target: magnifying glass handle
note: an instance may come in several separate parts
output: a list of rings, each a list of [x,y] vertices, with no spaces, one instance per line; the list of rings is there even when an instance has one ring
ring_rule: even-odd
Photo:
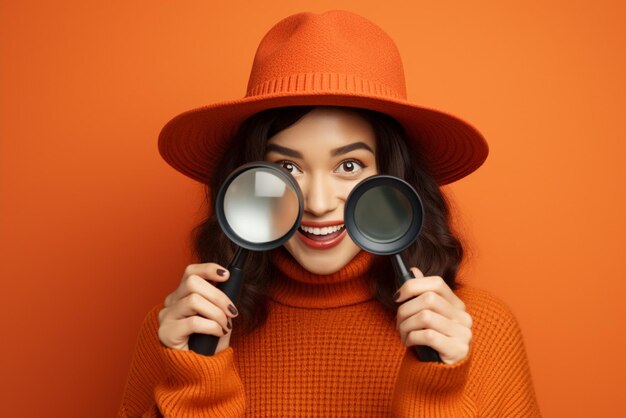
[[[230,276],[227,281],[219,283],[217,288],[226,294],[236,306],[243,282],[243,265],[248,252],[246,249],[239,247],[228,267]],[[219,337],[213,335],[199,334],[190,334],[188,344],[190,349],[195,352],[206,356],[210,356],[214,355],[219,341]]]
[[[415,278],[411,272],[407,268],[399,253],[392,256],[393,260],[392,264],[396,274],[396,280],[397,288],[401,287],[406,281]],[[427,346],[418,346],[420,345],[411,347],[420,361],[427,362],[442,362],[438,352],[431,347]]]

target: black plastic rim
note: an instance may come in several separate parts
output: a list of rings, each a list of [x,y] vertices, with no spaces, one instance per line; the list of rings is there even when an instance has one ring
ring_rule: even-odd
[[[375,254],[384,255],[388,255],[397,254],[409,247],[417,238],[423,223],[423,204],[418,194],[412,186],[402,179],[388,175],[376,175],[367,178],[358,183],[348,196],[344,211],[344,222],[348,233],[351,238],[358,246],[364,250]],[[355,210],[358,202],[365,192],[380,186],[385,186],[390,187],[400,192],[409,200],[412,211],[412,221],[407,230],[399,237],[392,242],[382,243],[371,240],[365,235],[361,231],[355,220]]]
[[[241,166],[231,173],[220,188],[217,196],[215,209],[218,222],[222,230],[229,239],[239,246],[249,250],[258,251],[264,251],[273,249],[279,247],[291,238],[300,225],[301,220],[303,213],[303,203],[302,193],[296,180],[280,166],[273,163],[259,161],[246,164]],[[291,229],[284,235],[278,239],[262,243],[247,241],[234,232],[228,223],[224,211],[224,200],[226,192],[231,183],[240,175],[245,172],[257,168],[264,168],[281,178],[295,190],[299,206],[297,219]]]

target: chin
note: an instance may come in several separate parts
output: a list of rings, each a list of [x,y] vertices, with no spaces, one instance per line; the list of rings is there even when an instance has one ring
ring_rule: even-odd
[[[327,275],[332,274],[338,271],[348,263],[335,262],[333,263],[325,263],[313,262],[307,258],[303,259],[298,259],[296,256],[296,261],[309,272],[319,275]]]
[[[300,242],[294,240],[294,238],[284,245],[287,250],[301,266],[311,273],[319,275],[325,275],[332,274],[340,270],[345,266],[360,252],[360,248],[355,245],[347,236],[341,244],[331,249],[321,250],[315,250],[308,247]]]

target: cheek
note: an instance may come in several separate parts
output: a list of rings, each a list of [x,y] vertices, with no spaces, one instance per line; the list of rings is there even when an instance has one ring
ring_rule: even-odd
[[[338,196],[345,200],[348,196],[350,193],[358,183],[359,182],[355,182],[351,181],[349,182],[342,182],[336,186],[336,189]]]
[[[337,197],[338,197],[345,201],[348,197],[351,192],[357,185],[361,181],[366,177],[361,177],[358,179],[348,181],[344,180],[340,180],[335,183],[334,188],[336,192]]]
[[[375,163],[369,166],[353,180],[343,180],[339,182],[336,186],[337,191],[338,191],[345,200],[352,190],[362,181],[372,176],[379,174]]]

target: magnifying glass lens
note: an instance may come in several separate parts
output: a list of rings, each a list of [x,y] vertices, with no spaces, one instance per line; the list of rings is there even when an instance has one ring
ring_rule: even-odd
[[[368,239],[377,243],[388,243],[396,241],[406,233],[409,229],[413,220],[413,212],[411,203],[408,199],[402,192],[395,188],[387,186],[379,186],[370,189],[363,193],[355,207],[354,217],[355,223],[362,234]]]
[[[298,219],[300,206],[297,194],[293,187],[273,171],[265,168],[256,168],[244,172],[235,178],[229,186],[224,196],[224,213],[227,223],[240,238],[252,243],[264,243],[276,240],[286,235]]]

